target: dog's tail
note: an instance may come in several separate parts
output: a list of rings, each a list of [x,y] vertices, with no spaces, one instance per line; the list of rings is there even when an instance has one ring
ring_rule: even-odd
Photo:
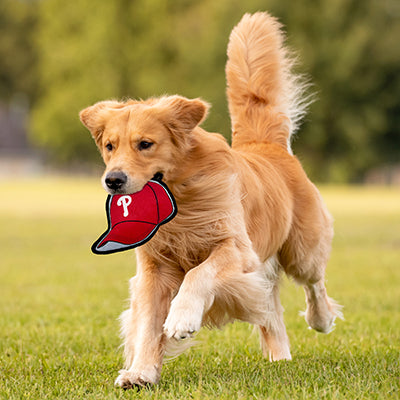
[[[258,12],[252,15],[246,13],[231,33],[228,48],[228,59],[226,67],[228,103],[231,116],[233,133],[232,146],[237,147],[243,144],[258,142],[273,142],[281,144],[290,151],[290,137],[297,128],[309,102],[303,95],[307,86],[302,78],[292,72],[294,61],[284,46],[284,36],[279,22],[267,13]]]

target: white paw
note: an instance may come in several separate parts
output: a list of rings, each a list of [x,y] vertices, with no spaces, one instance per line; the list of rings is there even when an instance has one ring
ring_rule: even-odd
[[[154,368],[150,368],[152,369],[148,371],[144,371],[140,372],[135,370],[120,370],[119,373],[120,374],[115,381],[115,386],[118,386],[124,389],[140,388],[152,385],[157,383],[159,379],[160,375],[158,371]]]
[[[335,315],[327,310],[322,313],[316,313],[312,308],[307,308],[305,312],[300,312],[300,315],[304,317],[306,321],[309,326],[309,328],[321,333],[327,334],[334,330],[335,324],[336,315]]]
[[[272,362],[283,360],[290,360],[292,359],[290,351],[289,346],[288,344],[282,344],[282,347],[279,349],[274,349],[274,351],[269,350],[269,360]]]
[[[178,340],[184,339],[189,337],[193,337],[194,333],[200,330],[204,308],[204,304],[199,301],[197,303],[192,300],[191,302],[184,303],[175,298],[172,302],[170,311],[164,325],[164,331],[168,339],[169,338],[174,338]]]

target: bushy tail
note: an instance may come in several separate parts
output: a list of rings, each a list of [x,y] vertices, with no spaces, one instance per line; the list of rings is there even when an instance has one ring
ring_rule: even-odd
[[[280,143],[290,151],[290,137],[297,127],[304,114],[308,101],[303,96],[306,86],[300,76],[293,74],[292,69],[294,62],[284,45],[284,36],[279,22],[268,14],[260,12],[252,15],[246,13],[231,33],[228,48],[228,59],[226,67],[228,101],[232,124],[233,135],[232,146],[236,147],[246,143],[265,141]]]

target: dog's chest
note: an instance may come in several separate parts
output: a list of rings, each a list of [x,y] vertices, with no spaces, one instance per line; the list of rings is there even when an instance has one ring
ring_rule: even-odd
[[[231,234],[226,226],[226,216],[221,216],[216,210],[212,213],[204,212],[200,210],[188,212],[184,209],[179,211],[178,205],[178,215],[170,222],[162,226],[154,237],[146,246],[151,255],[160,263],[167,263],[174,266],[177,266],[187,271],[205,261],[215,246],[220,242],[228,238]]]
[[[176,200],[177,208],[177,214],[174,219],[160,227],[156,235],[146,245],[148,254],[158,263],[164,263],[181,268],[187,271],[205,261],[215,247],[220,243],[233,236],[232,222],[233,204],[237,203],[236,186],[232,184],[232,180],[224,176],[203,174],[192,179],[188,184],[179,186],[169,186]]]

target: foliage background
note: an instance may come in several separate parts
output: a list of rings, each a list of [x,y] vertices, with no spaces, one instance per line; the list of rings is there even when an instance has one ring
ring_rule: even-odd
[[[322,181],[359,181],[371,167],[400,162],[400,47],[397,42],[400,35],[400,3],[395,0],[245,0],[119,0],[107,1],[85,0],[70,2],[58,0],[0,0],[0,102],[6,105],[22,99],[29,104],[29,130],[32,143],[45,149],[54,162],[99,161],[96,150],[77,117],[80,109],[104,98],[145,98],[149,96],[178,93],[190,97],[202,97],[214,105],[205,128],[229,136],[230,123],[226,105],[224,68],[229,32],[245,12],[267,10],[280,19],[288,33],[288,43],[300,57],[299,71],[310,76],[317,99],[312,106],[294,147],[312,178]]]

